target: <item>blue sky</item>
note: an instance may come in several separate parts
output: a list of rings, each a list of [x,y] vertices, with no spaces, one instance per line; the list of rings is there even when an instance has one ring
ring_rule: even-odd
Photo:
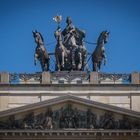
[[[107,43],[105,47],[106,51],[107,59],[107,64],[101,68],[101,71],[114,73],[115,72],[120,73],[118,72],[128,73],[134,71],[140,71],[140,6],[140,0],[0,0],[0,65],[0,71],[19,72],[37,72],[41,71],[40,65],[34,66],[34,52],[36,45],[32,36],[32,30],[36,29],[41,32],[44,38],[46,44],[55,41],[54,36],[54,31],[56,28],[56,23],[52,19],[57,13],[61,14],[63,19],[62,18],[61,28],[65,28],[66,25],[65,20],[67,16],[71,16],[75,26],[86,31],[86,41],[92,42],[96,42],[99,35],[104,29],[110,31],[110,35]],[[51,45],[46,46],[48,52],[54,52],[55,44]],[[88,52],[92,52],[95,48],[95,45],[86,45]]]

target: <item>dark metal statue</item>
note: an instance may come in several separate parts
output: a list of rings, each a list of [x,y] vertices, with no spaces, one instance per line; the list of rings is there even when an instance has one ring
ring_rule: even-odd
[[[56,70],[60,71],[61,70],[65,70],[65,63],[68,59],[67,60],[68,52],[68,51],[63,44],[62,34],[60,26],[60,23],[62,19],[62,16],[60,15],[58,15],[53,18],[53,19],[58,25],[58,26],[55,32],[54,33],[55,38],[57,41],[57,43],[55,49],[56,66]]]
[[[40,33],[37,31],[33,31],[33,36],[37,45],[36,48],[34,58],[34,63],[36,66],[36,61],[39,60],[42,68],[42,71],[48,71],[49,69],[49,59],[50,61],[49,54],[47,52],[45,47],[44,46],[44,41],[42,36],[41,33]]]
[[[100,35],[97,41],[97,45],[92,55],[93,69],[93,71],[99,71],[102,63],[103,58],[104,60],[104,66],[106,63],[106,58],[104,44],[108,43],[107,42],[108,36],[109,36],[109,32],[107,31],[103,31]]]
[[[86,53],[86,49],[83,43],[83,39],[85,38],[85,32],[79,29],[74,26],[70,17],[67,17],[66,21],[67,25],[66,27],[62,32],[62,36],[63,34],[64,39],[63,43],[65,47],[69,50],[70,50],[70,59],[67,60],[71,61],[71,69],[74,70],[82,70],[85,64],[87,52]]]
[[[67,53],[68,53],[66,48],[64,46],[62,40],[61,29],[58,25],[58,27],[54,34],[57,41],[57,43],[55,49],[56,64],[56,68],[57,66],[56,70],[61,71],[59,70],[64,70],[64,68],[65,64],[64,66],[67,57]]]
[[[76,27],[75,33],[76,45],[77,43],[78,47],[76,50],[76,56],[79,56],[76,58],[75,56],[76,62],[76,67],[77,65],[76,69],[79,70],[84,70],[84,68],[86,64],[87,52],[86,48],[84,44],[85,32],[84,31],[77,28]]]

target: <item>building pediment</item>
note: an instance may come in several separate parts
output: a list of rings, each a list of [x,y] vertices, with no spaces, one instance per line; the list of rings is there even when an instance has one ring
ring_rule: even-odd
[[[31,129],[44,130],[48,130],[67,129],[140,129],[140,113],[134,111],[121,108],[105,104],[81,98],[71,95],[67,95],[48,100],[43,101],[38,103],[28,105],[0,112],[0,129]]]

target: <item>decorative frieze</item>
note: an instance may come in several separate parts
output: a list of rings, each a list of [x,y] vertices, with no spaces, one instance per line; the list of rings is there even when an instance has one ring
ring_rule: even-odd
[[[45,82],[47,78],[47,85],[48,83],[61,84],[71,84],[75,83],[80,84],[86,83],[101,84],[131,84],[129,83],[135,84],[139,84],[140,82],[140,75],[138,72],[134,72],[130,74],[124,73],[109,73],[97,72],[79,71],[56,71],[54,72],[47,72],[47,76],[45,73],[37,72],[39,73],[11,73],[7,75],[8,84],[9,82],[13,84],[16,83],[24,84],[35,83],[44,83],[44,80]],[[4,74],[1,74],[1,79],[5,80],[4,75]]]
[[[20,74],[14,73],[12,73],[8,76],[10,77],[9,80],[10,83],[21,83],[19,84],[25,83],[23,84],[30,83],[41,83],[41,77],[42,79],[41,73],[18,73]]]
[[[58,82],[63,81],[63,83],[80,83],[80,81],[84,83],[89,83],[89,73],[86,71],[58,71],[56,72],[52,72],[51,75],[51,79],[52,83],[57,83],[55,82],[60,83]]]
[[[67,107],[62,107],[58,110],[53,110],[50,108],[48,108],[46,112],[42,112],[36,115],[35,116],[34,112],[31,112],[25,115],[22,119],[18,120],[16,118],[14,115],[8,117],[7,120],[3,121],[0,121],[0,129],[6,129],[4,130],[18,129],[23,130],[21,129],[28,130],[49,130],[68,129],[128,129],[126,130],[133,129],[140,129],[140,120],[139,120],[135,118],[130,119],[128,116],[124,115],[119,119],[116,119],[113,112],[107,111],[104,112],[104,114],[100,115],[96,112],[92,111],[89,107],[87,110],[83,111],[77,108],[72,106],[72,104],[68,104]]]
[[[99,75],[99,83],[101,83],[105,82],[103,83],[107,82],[112,83],[110,82],[115,83],[130,83],[131,79],[131,75],[129,74],[127,74],[123,73],[125,74],[121,73],[98,73]]]

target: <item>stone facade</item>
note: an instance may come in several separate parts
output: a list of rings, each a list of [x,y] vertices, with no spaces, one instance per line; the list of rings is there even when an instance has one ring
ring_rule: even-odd
[[[0,111],[5,110],[11,108],[17,107],[34,103],[50,99],[64,95],[68,94],[72,94],[86,99],[100,102],[116,106],[134,110],[136,111],[140,111],[140,106],[139,102],[140,98],[140,87],[139,85],[119,84],[111,85],[113,84],[95,84],[97,85],[91,84],[15,84],[11,85],[7,84],[2,84],[0,87]]]
[[[51,139],[80,139],[78,138],[85,139],[115,139],[117,140],[122,139],[136,139],[136,140],[140,138],[140,133],[139,131],[140,127],[140,123],[139,119],[140,117],[140,113],[133,111],[113,106],[81,98],[71,95],[66,95],[60,97],[24,106],[0,112],[0,139],[30,139],[46,139],[44,138]]]
[[[140,98],[140,78],[139,73],[135,72],[131,74],[110,74],[94,72],[89,73],[87,72],[56,72],[52,73],[46,72],[34,74],[11,74],[4,72],[0,74],[0,139],[4,140],[13,138],[13,140],[20,139],[33,139],[31,140],[42,139],[54,140],[61,139],[75,139],[98,140],[102,139],[125,140],[140,140],[140,106],[139,102]],[[13,80],[17,82],[12,83]]]

